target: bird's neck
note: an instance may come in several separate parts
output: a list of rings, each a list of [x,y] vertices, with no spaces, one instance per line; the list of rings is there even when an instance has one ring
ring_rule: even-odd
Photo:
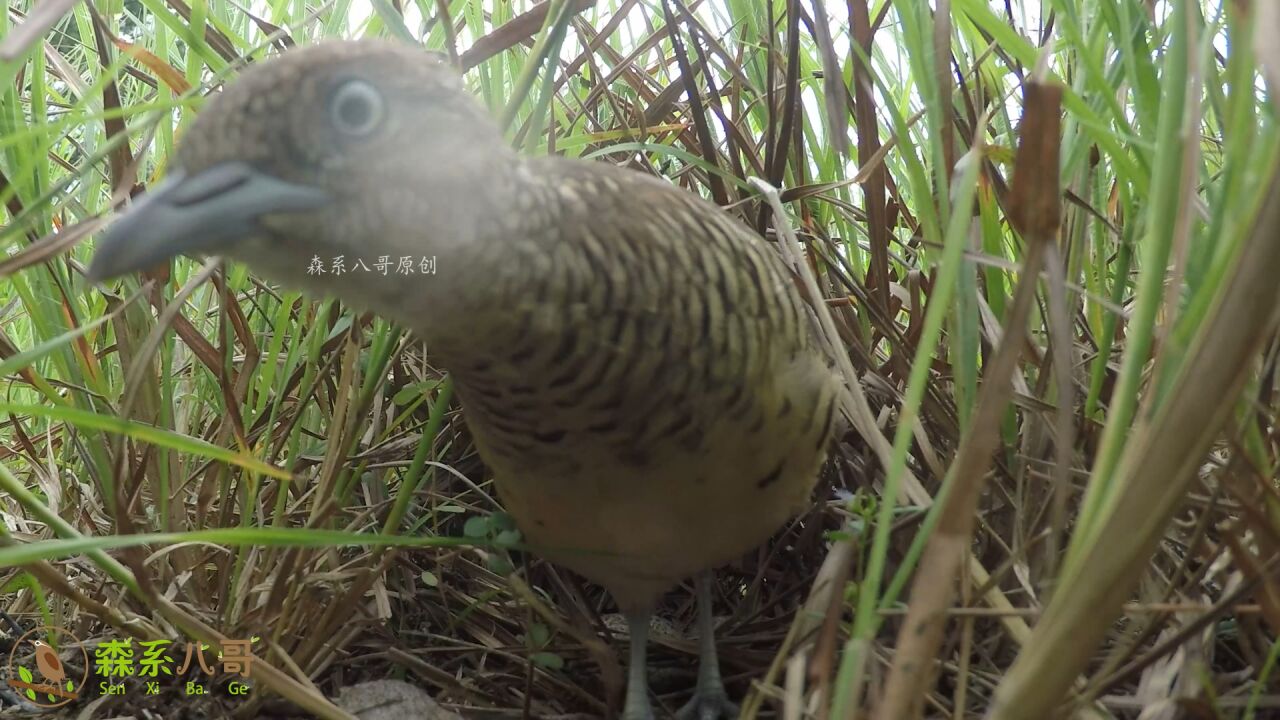
[[[521,295],[524,286],[537,281],[522,258],[530,253],[529,217],[532,213],[554,211],[547,203],[544,179],[538,177],[528,161],[513,154],[508,162],[454,198],[453,206],[433,208],[431,227],[420,229],[424,236],[418,272],[387,277],[388,282],[365,284],[365,297],[347,298],[407,327],[446,357],[498,340],[499,328],[507,325],[510,298]]]

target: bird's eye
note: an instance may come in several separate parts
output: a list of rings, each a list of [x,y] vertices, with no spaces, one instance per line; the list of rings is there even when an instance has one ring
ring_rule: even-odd
[[[335,128],[345,134],[358,137],[368,136],[378,128],[382,121],[384,113],[383,98],[376,88],[369,83],[361,80],[350,80],[338,87],[332,95],[329,104],[330,119]]]

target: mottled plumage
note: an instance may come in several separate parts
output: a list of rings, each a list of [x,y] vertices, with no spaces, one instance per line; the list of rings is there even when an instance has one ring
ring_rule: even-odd
[[[793,282],[772,249],[735,220],[666,182],[609,166],[556,159],[521,161],[521,206],[532,210],[517,221],[509,241],[476,248],[475,264],[493,269],[492,282],[477,292],[460,333],[438,343],[442,362],[453,372],[482,455],[494,472],[502,498],[530,541],[550,557],[608,586],[624,606],[643,607],[680,578],[732,559],[761,542],[805,504],[825,448],[834,410],[834,379],[816,345]]]
[[[658,595],[682,579],[731,560],[763,541],[805,505],[823,458],[834,420],[837,384],[791,275],[763,239],[718,208],[661,180],[608,165],[555,158],[523,159],[508,148],[486,113],[464,93],[454,71],[417,49],[375,42],[317,45],[249,70],[203,111],[180,148],[174,181],[115,225],[94,263],[97,275],[116,274],[178,252],[226,253],[270,278],[372,309],[416,331],[454,378],[481,456],[492,470],[502,500],[534,549],[608,588],[629,616],[645,621]],[[309,258],[436,256],[436,275],[343,276],[307,274]],[[712,648],[693,711],[712,718],[725,710]],[[649,712],[641,678],[633,673],[627,715],[644,718]],[[643,667],[643,628],[635,622],[641,654],[631,657]],[[232,231],[215,221],[230,214]]]

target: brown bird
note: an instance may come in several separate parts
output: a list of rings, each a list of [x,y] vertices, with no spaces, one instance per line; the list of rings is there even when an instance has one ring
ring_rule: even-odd
[[[42,676],[51,684],[58,685],[65,679],[66,675],[65,669],[57,653],[52,647],[41,641],[34,640],[36,665]]]
[[[272,280],[379,313],[417,332],[453,377],[480,454],[492,471],[503,503],[535,551],[607,587],[628,618],[632,642],[624,716],[630,720],[654,717],[647,692],[645,649],[650,616],[659,595],[684,578],[698,575],[700,666],[695,695],[679,716],[710,719],[735,713],[721,682],[713,636],[708,571],[756,547],[805,506],[831,436],[838,384],[789,271],[763,239],[715,206],[658,178],[605,164],[516,154],[452,68],[420,49],[377,40],[315,45],[250,68],[206,106],[185,136],[165,180],[140,199],[101,239],[89,275],[100,279],[147,267],[177,254],[227,255]],[[437,273],[318,274],[313,264],[390,262],[434,256]]]

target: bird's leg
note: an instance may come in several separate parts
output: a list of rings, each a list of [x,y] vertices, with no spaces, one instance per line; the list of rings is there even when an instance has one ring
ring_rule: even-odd
[[[711,585],[713,576],[710,570],[698,575],[695,580],[698,610],[699,656],[699,666],[696,689],[693,697],[677,713],[678,720],[719,720],[723,718],[736,718],[739,712],[738,707],[729,701],[720,673],[714,634]]]
[[[628,669],[628,679],[622,720],[654,720],[654,714],[650,703],[647,674],[647,644],[651,615],[651,611],[631,612],[626,614],[630,638]]]

